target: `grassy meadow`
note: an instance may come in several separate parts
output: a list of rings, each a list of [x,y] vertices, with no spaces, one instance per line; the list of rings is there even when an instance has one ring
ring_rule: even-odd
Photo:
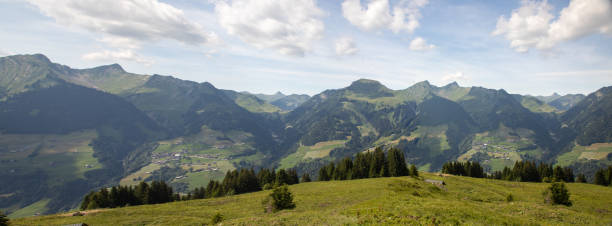
[[[607,225],[612,223],[612,188],[587,184],[573,183],[567,184],[571,196],[572,206],[551,205],[543,203],[542,192],[550,185],[545,183],[536,183],[514,182],[453,176],[442,177],[435,174],[423,173],[423,178],[418,179],[407,177],[366,179],[343,181],[315,182],[299,184],[290,186],[296,205],[296,209],[279,211],[275,213],[264,213],[261,202],[271,191],[264,191],[227,197],[112,209],[105,209],[82,216],[71,216],[63,214],[15,219],[11,220],[12,225],[61,225],[79,223],[86,223],[90,225],[200,225],[208,223],[214,214],[221,213],[225,219],[222,223],[228,225],[331,225],[358,224],[464,224],[487,225],[517,224],[550,225]],[[422,179],[433,179],[442,180],[447,184],[443,187],[438,187],[423,181]],[[511,194],[515,201],[507,201],[506,197]]]

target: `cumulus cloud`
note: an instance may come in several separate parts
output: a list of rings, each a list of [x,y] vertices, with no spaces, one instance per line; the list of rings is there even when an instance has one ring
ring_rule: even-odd
[[[546,0],[540,1],[522,0],[520,8],[514,10],[509,18],[502,16],[498,19],[496,27],[492,34],[495,35],[503,35],[506,39],[510,41],[510,46],[518,52],[527,52],[530,48],[534,48],[544,50],[550,49],[562,42],[578,39],[589,35],[598,33],[612,35],[612,2],[609,0],[571,0],[568,6],[561,10],[559,17],[555,20],[555,16],[550,12],[553,8]]]
[[[139,55],[132,50],[128,49],[126,50],[111,51],[107,50],[98,52],[94,52],[83,55],[82,58],[88,60],[108,61],[113,60],[123,60],[132,61],[140,63],[147,65],[152,65],[154,62]]]
[[[142,42],[165,40],[172,40],[191,45],[197,45],[217,42],[218,38],[214,33],[205,31],[202,26],[187,19],[184,15],[183,11],[168,4],[153,0],[123,0],[119,1],[113,0],[27,0],[32,4],[38,7],[42,13],[54,19],[58,23],[66,26],[82,28],[92,32],[99,33],[105,37],[99,40],[120,50],[118,51],[107,51],[91,55],[114,57],[126,60],[133,59],[132,57],[122,58],[140,47]]]
[[[464,75],[463,72],[456,72],[454,73],[448,74],[442,77],[442,81],[445,82],[461,81],[465,81],[470,79]]]
[[[311,50],[312,43],[317,40],[322,38],[324,30],[324,25],[320,18],[324,14],[322,10],[317,7],[315,0],[229,0],[225,1],[214,1],[215,5],[215,9],[220,25],[231,35],[235,35],[245,42],[258,48],[269,48],[278,50],[281,53],[287,55],[302,56],[307,52]]]
[[[420,37],[417,37],[411,41],[409,48],[414,51],[425,51],[430,50],[435,48],[435,45],[431,44],[427,44],[426,40]]]
[[[346,38],[341,38],[335,41],[335,50],[337,55],[342,56],[353,55],[357,53],[358,49],[352,38],[344,37]]]
[[[411,33],[419,26],[419,19],[421,18],[420,9],[428,3],[428,0],[401,0],[392,7],[391,6],[388,0],[370,0],[365,8],[361,4],[361,0],[345,0],[342,4],[342,11],[343,15],[350,23],[359,28],[368,31],[387,29],[390,29],[392,32],[397,33],[404,31]]]

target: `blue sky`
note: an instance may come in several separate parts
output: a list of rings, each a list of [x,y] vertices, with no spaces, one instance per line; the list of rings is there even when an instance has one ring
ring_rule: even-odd
[[[542,95],[592,92],[604,86],[612,86],[612,3],[607,0],[534,1],[369,0],[191,0],[169,1],[147,0],[30,0],[26,1],[0,0],[0,29],[0,55],[43,53],[55,62],[77,68],[85,68],[118,62],[129,72],[144,74],[161,74],[201,82],[207,81],[219,88],[264,93],[274,92],[315,94],[327,89],[341,88],[360,78],[374,79],[393,89],[402,89],[425,79],[438,86],[456,81],[463,86],[480,86],[505,90],[511,93]]]

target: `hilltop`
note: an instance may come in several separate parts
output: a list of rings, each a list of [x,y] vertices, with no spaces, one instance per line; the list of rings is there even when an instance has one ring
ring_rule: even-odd
[[[569,207],[558,205],[554,206],[543,203],[542,192],[550,185],[546,183],[536,183],[514,182],[453,176],[441,176],[429,173],[421,173],[424,178],[444,181],[446,186],[438,187],[419,179],[404,177],[302,183],[289,187],[295,196],[296,209],[264,214],[261,202],[271,191],[264,191],[218,198],[112,209],[104,209],[81,216],[72,216],[65,214],[15,219],[10,222],[14,225],[63,225],[83,222],[92,225],[102,224],[107,225],[119,224],[140,225],[198,225],[209,222],[213,214],[220,213],[226,218],[223,224],[255,224],[262,225],[285,224],[309,225],[320,224],[330,224],[334,225],[347,224],[466,224],[496,225],[505,224],[584,225],[603,225],[612,223],[612,188],[580,183],[567,183],[573,205]],[[514,201],[508,202],[505,198],[510,194],[514,197]]]

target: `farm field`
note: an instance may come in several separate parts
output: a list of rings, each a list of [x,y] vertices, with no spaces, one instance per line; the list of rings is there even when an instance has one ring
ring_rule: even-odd
[[[163,174],[167,176],[171,176],[168,181],[173,184],[180,184],[184,189],[191,190],[197,187],[204,186],[211,180],[221,180],[227,171],[235,169],[234,162],[246,159],[253,161],[257,161],[260,156],[256,153],[235,158],[232,156],[241,155],[248,152],[253,149],[249,144],[251,135],[243,132],[231,131],[224,133],[210,129],[204,126],[198,134],[168,140],[158,141],[157,146],[152,152],[149,164],[135,172],[122,178],[120,182],[121,185],[135,185],[143,181],[149,181],[156,178],[151,178]],[[172,169],[172,175],[164,174],[163,169]]]
[[[295,166],[300,162],[309,159],[314,159],[323,158],[329,155],[332,150],[336,148],[342,147],[349,140],[334,140],[330,141],[320,142],[314,145],[310,146],[300,146],[296,152],[289,155],[280,161],[280,168],[291,168]]]
[[[79,223],[86,223],[90,225],[200,225],[209,222],[213,214],[220,213],[225,217],[223,225],[333,225],[356,224],[462,224],[479,225],[526,224],[543,225],[606,225],[612,223],[612,188],[588,184],[574,183],[567,184],[573,205],[569,207],[565,206],[544,204],[541,193],[550,185],[546,183],[531,183],[472,178],[456,176],[441,176],[430,173],[421,173],[423,178],[416,179],[409,177],[384,178],[304,183],[290,186],[297,208],[273,213],[264,213],[261,202],[271,191],[264,191],[226,197],[153,205],[106,209],[83,216],[67,216],[63,214],[15,219],[11,220],[12,225],[61,225]],[[446,186],[438,187],[423,181],[424,179],[444,180]],[[506,201],[506,197],[511,194],[515,201]]]
[[[588,146],[584,146],[576,145],[571,151],[558,156],[557,161],[559,166],[567,166],[575,162],[582,161],[593,160],[597,160],[607,162],[611,165],[612,161],[608,157],[612,152],[612,143],[595,143]]]

